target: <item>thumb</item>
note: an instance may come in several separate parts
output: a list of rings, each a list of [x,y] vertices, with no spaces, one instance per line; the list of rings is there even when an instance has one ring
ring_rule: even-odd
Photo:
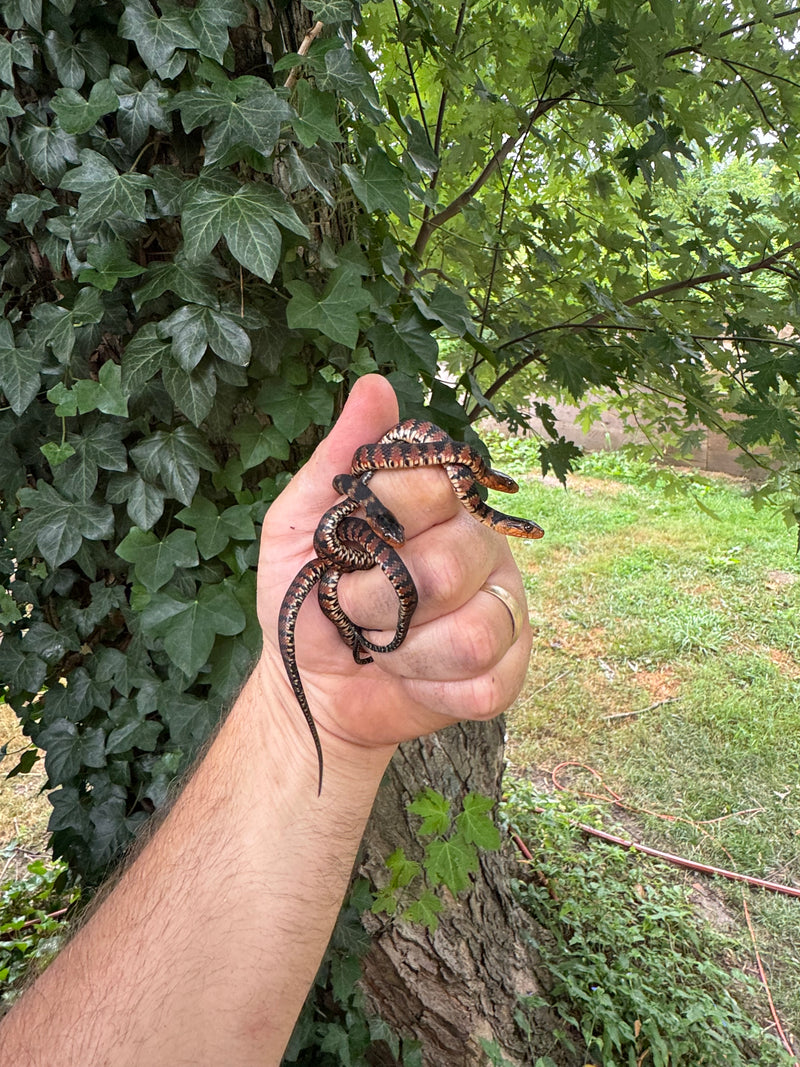
[[[300,520],[305,516],[312,516],[315,522],[337,495],[332,488],[332,479],[337,474],[349,471],[354,451],[363,444],[375,442],[391,427],[397,423],[399,415],[397,399],[391,384],[380,375],[370,374],[359,378],[355,383],[340,415],[329,434],[319,445],[307,463],[292,480],[276,502],[290,507],[293,514]],[[272,506],[266,515],[276,518]]]

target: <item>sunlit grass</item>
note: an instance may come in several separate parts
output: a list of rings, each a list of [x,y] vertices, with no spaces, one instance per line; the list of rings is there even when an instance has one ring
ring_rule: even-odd
[[[578,474],[565,490],[550,479],[525,478],[512,510],[535,518],[547,531],[544,539],[515,548],[525,580],[535,645],[526,689],[509,717],[509,757],[517,770],[543,781],[565,760],[588,764],[632,807],[655,813],[636,815],[637,832],[652,843],[711,864],[796,886],[800,885],[800,572],[796,536],[776,513],[753,511],[745,487],[727,478],[707,483],[685,475],[685,493],[675,492],[674,474],[660,479],[647,467],[622,458],[599,458],[589,470],[614,473],[614,478]],[[760,946],[772,963],[773,992],[791,1029],[800,1030],[800,900],[748,891]],[[561,773],[562,783],[597,791],[597,782],[573,767]],[[740,889],[721,881],[713,888],[741,915]],[[745,967],[751,950],[742,918],[742,957]],[[609,809],[609,822],[619,818],[619,810]]]

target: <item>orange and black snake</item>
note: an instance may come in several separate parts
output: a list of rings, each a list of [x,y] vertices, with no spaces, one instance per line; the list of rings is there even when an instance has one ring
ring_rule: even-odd
[[[367,485],[374,471],[443,465],[458,498],[480,521],[503,535],[538,539],[545,532],[535,522],[497,512],[481,499],[475,483],[504,492],[515,493],[519,487],[513,479],[489,467],[475,447],[456,441],[431,422],[408,419],[389,430],[377,444],[361,446],[354,455],[350,473],[334,477],[333,488],[345,498],[325,512],[315,532],[313,543],[316,556],[301,568],[285,594],[279,611],[278,642],[286,672],[315,744],[319,767],[319,792],[322,787],[323,761],[322,747],[298,671],[295,648],[295,628],[299,610],[314,586],[319,584],[318,597],[322,611],[333,622],[359,665],[372,662],[371,652],[387,652],[396,649],[406,637],[417,602],[417,592],[412,577],[396,549],[404,542],[404,529]],[[343,573],[369,569],[379,565],[390,582],[398,598],[398,615],[394,637],[384,645],[374,645],[346,615],[338,601],[338,582]],[[353,517],[359,507],[364,511],[365,519]]]

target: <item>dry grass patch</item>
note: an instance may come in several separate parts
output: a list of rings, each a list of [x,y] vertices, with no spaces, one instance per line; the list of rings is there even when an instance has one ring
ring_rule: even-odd
[[[28,742],[12,709],[0,701],[0,743],[7,746],[7,754],[0,766],[0,849],[14,841],[19,842],[20,859],[23,869],[35,855],[46,855],[47,824],[51,810],[47,797],[41,792],[46,779],[43,762],[37,763],[32,772],[9,779],[4,776],[15,766],[21,751],[28,747]]]

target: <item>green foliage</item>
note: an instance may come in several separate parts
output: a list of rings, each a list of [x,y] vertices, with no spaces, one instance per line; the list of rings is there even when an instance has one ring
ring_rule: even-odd
[[[685,887],[667,881],[655,865],[620,848],[583,837],[576,823],[599,825],[598,809],[557,797],[537,794],[528,783],[512,782],[505,814],[533,854],[529,878],[516,886],[518,898],[547,933],[535,943],[554,981],[548,997],[558,1014],[584,1037],[591,1061],[601,1067],[620,1067],[648,1061],[656,1067],[759,1064],[789,1067],[793,1059],[747,1013],[757,994],[751,980],[729,965],[730,945],[697,918],[687,900]]]
[[[0,1014],[9,1007],[31,969],[45,966],[56,952],[64,931],[63,912],[78,899],[79,893],[76,889],[66,890],[67,872],[64,863],[48,863],[38,860],[29,864],[26,876],[0,885]],[[14,848],[13,843],[0,852],[0,860],[6,862]]]
[[[451,802],[434,790],[429,788],[408,805],[408,811],[423,818],[416,835],[424,841],[421,861],[410,860],[400,847],[385,860],[389,879],[378,890],[371,907],[373,914],[383,914],[425,926],[431,932],[436,931],[444,904],[441,894],[441,886],[455,895],[469,888],[472,876],[479,869],[479,850],[494,850],[500,847],[499,831],[489,814],[494,804],[491,798],[469,793],[462,802],[462,810],[453,818],[451,812]]]
[[[793,134],[800,118],[791,65],[797,46],[797,12],[753,14],[743,1],[643,6],[634,0],[575,11],[564,3],[453,9],[429,0],[364,6],[334,0],[304,9],[231,0],[73,2],[2,0],[0,48],[0,235],[4,292],[0,325],[0,563],[4,589],[0,678],[33,743],[47,745],[54,849],[79,873],[97,880],[152,810],[238,687],[259,648],[253,577],[259,523],[268,504],[330,424],[355,376],[375,369],[392,379],[407,415],[422,410],[459,437],[484,410],[518,425],[516,402],[534,393],[546,431],[539,462],[563,477],[576,452],[559,434],[546,398],[612,388],[656,431],[685,442],[698,422],[714,425],[729,411],[743,417],[730,430],[747,449],[761,442],[793,454],[798,433],[796,342],[776,334],[791,319],[797,294],[792,258],[798,223]],[[434,877],[465,878],[468,861],[444,841],[429,860]],[[718,176],[734,155],[755,169],[729,171],[741,192]],[[296,50],[316,17],[325,28],[303,56]]]

